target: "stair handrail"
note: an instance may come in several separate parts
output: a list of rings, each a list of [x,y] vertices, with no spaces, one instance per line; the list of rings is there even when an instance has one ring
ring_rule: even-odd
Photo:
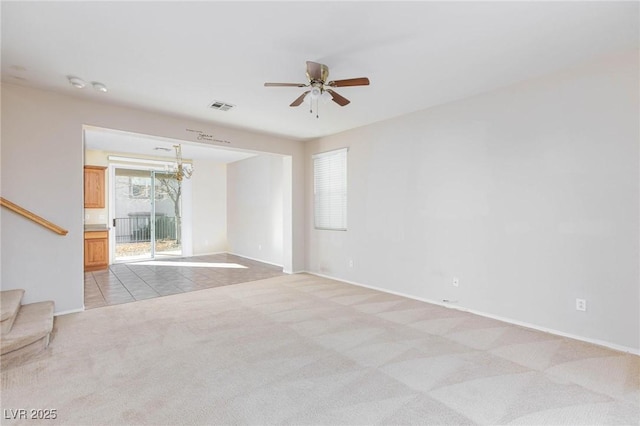
[[[59,235],[65,236],[69,231],[39,216],[20,206],[9,201],[2,197],[0,197],[0,205],[7,208],[12,211],[42,226],[54,232]]]

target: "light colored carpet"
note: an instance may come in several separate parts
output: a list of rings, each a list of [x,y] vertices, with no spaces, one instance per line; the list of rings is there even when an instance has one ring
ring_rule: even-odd
[[[313,276],[299,274],[96,309],[57,318],[49,350],[27,364],[2,371],[2,407],[4,415],[10,409],[57,409],[57,420],[50,423],[70,425],[109,424],[582,424],[638,424],[640,420],[639,357],[429,304]],[[4,418],[2,424],[34,424],[33,420],[15,422]]]

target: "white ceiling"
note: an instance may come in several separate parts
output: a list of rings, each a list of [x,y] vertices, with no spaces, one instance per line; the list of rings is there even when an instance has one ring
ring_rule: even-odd
[[[2,81],[80,96],[299,139],[307,139],[334,133],[477,94],[610,54],[638,48],[639,2],[197,2],[4,2],[2,6]],[[306,82],[304,63],[308,60],[324,63],[330,67],[330,80],[368,76],[372,86],[342,88],[335,90],[353,102],[344,108],[334,103],[321,104],[319,120],[304,105],[293,109],[288,106],[304,89],[296,88],[264,88],[263,82]],[[78,90],[67,84],[68,74],[106,84],[110,91],[104,95],[89,88]],[[214,99],[237,105],[226,113],[207,108]]]

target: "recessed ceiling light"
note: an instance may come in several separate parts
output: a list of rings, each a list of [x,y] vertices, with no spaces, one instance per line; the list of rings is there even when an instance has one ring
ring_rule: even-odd
[[[86,86],[86,82],[80,78],[73,76],[68,76],[68,79],[71,85],[79,89],[81,89],[85,87]]]
[[[92,85],[94,89],[100,92],[105,93],[108,91],[106,86],[103,84],[99,82],[92,82]]]

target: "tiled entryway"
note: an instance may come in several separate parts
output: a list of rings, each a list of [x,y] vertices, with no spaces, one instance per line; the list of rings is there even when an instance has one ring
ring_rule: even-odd
[[[85,272],[85,309],[89,309],[186,292],[258,280],[283,275],[282,268],[275,266],[229,254],[217,254],[184,258],[169,258],[132,263],[112,264],[107,271]]]

